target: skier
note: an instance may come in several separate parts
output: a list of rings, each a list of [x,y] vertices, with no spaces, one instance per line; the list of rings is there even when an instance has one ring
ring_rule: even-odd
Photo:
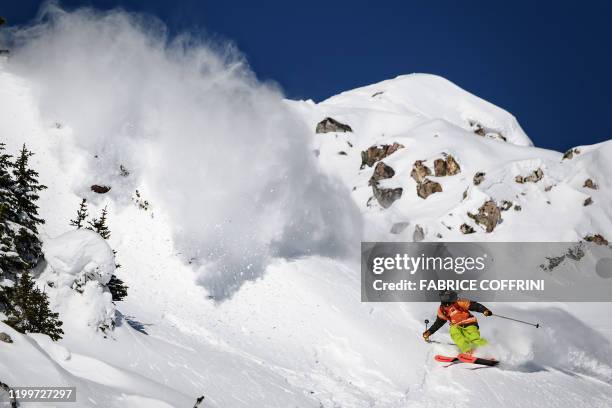
[[[479,327],[476,317],[471,314],[470,311],[478,312],[490,317],[493,313],[483,305],[476,302],[465,299],[458,299],[457,293],[453,291],[448,290],[440,292],[440,296],[441,304],[437,312],[437,318],[433,325],[422,334],[425,341],[429,341],[429,337],[444,325],[448,320],[450,323],[450,336],[462,353],[471,353],[478,347],[486,345],[487,341],[480,337]]]

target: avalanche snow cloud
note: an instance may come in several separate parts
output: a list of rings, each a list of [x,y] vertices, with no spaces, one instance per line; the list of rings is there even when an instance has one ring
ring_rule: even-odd
[[[164,25],[151,17],[131,14],[121,10],[106,12],[84,9],[68,12],[52,4],[46,6],[32,26],[15,29],[10,35],[14,48],[9,69],[33,80],[42,113],[50,123],[56,122],[71,129],[77,145],[88,158],[87,174],[115,185],[111,193],[116,201],[127,201],[136,188],[147,185],[151,203],[170,217],[178,250],[201,270],[201,281],[217,299],[229,295],[246,280],[260,276],[271,259],[276,256],[288,258],[305,255],[341,256],[351,250],[349,242],[361,238],[361,218],[345,187],[320,172],[313,157],[309,132],[287,107],[280,91],[272,85],[258,82],[242,57],[231,45],[214,43],[189,35],[169,39]],[[119,180],[117,175],[120,164],[130,170],[129,182]],[[89,179],[74,187],[78,191],[87,187]]]

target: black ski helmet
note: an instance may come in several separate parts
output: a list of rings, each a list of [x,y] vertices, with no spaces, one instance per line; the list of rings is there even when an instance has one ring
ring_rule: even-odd
[[[440,301],[443,303],[453,303],[458,300],[458,296],[456,292],[451,290],[444,290],[439,292]]]

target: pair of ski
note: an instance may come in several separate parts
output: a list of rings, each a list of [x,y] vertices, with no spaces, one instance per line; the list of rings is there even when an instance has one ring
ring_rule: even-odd
[[[453,357],[445,356],[441,355],[437,355],[434,357],[436,361],[446,363],[450,365],[458,363],[464,363],[477,364],[487,366],[496,366],[499,362],[499,361],[492,359],[483,358],[474,356],[470,354],[463,353]]]

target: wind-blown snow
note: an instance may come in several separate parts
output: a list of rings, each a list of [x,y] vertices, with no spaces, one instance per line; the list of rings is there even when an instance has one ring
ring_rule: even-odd
[[[45,120],[68,126],[77,145],[90,154],[82,170],[89,177],[75,180],[73,188],[83,196],[93,183],[112,185],[111,195],[118,201],[125,201],[142,182],[148,185],[148,197],[154,204],[163,206],[171,217],[177,246],[186,260],[202,266],[201,279],[216,297],[224,297],[238,287],[243,280],[260,276],[271,256],[291,257],[308,254],[345,255],[354,236],[360,236],[360,218],[345,188],[319,171],[312,154],[310,133],[300,120],[290,115],[276,86],[258,82],[241,56],[229,45],[213,45],[190,35],[168,40],[163,24],[151,18],[114,11],[102,13],[87,8],[70,13],[49,5],[35,25],[13,32],[15,47],[8,69],[30,79]],[[126,181],[119,176],[120,164],[128,169],[133,177]]]

